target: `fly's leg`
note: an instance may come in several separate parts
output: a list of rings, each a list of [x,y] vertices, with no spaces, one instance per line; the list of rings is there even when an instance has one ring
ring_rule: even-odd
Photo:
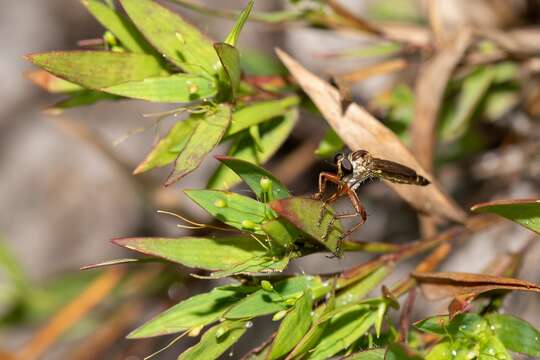
[[[341,235],[338,244],[336,252],[341,251],[341,247],[343,240],[349,236],[365,223],[367,219],[367,214],[365,209],[357,195],[353,190],[347,188],[346,192],[355,210],[354,213],[348,214],[344,214],[346,215],[342,217],[338,216],[334,216],[337,218],[340,218],[360,216],[361,221],[353,226],[347,231]]]
[[[341,182],[338,176],[335,174],[327,172],[321,172],[319,175],[319,191],[312,197],[316,200],[320,200],[323,196],[326,188],[327,181],[334,183],[338,186],[338,191],[331,196],[323,202],[319,216],[318,220],[317,225],[320,226],[327,210],[327,205],[336,200],[340,196],[340,192]]]

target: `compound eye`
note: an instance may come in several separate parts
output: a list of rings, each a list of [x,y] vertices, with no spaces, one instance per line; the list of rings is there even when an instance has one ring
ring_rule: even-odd
[[[336,164],[337,165],[339,160],[343,158],[343,154],[341,153],[337,153],[334,157],[334,164]]]
[[[346,158],[342,160],[341,165],[342,169],[345,174],[350,174],[353,172],[353,168],[351,162],[347,159]]]

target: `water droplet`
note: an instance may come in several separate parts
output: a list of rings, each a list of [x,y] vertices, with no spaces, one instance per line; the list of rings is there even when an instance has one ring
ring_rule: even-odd
[[[312,310],[310,314],[312,317],[315,316],[315,312],[313,311]]]
[[[328,281],[324,282],[322,285],[324,286],[322,287],[326,287],[330,286],[330,282]]]
[[[490,330],[495,331],[495,329],[496,329],[494,325],[491,325],[490,328]]]
[[[253,322],[252,321],[248,321],[247,323],[246,321],[245,327],[247,328],[251,328],[253,326]]]
[[[451,353],[451,354],[453,357],[457,356],[457,354],[456,350],[452,350]]]
[[[234,353],[235,352],[231,350],[228,355],[229,357],[233,357]]]
[[[493,348],[489,348],[487,351],[489,355],[495,355],[495,350]]]

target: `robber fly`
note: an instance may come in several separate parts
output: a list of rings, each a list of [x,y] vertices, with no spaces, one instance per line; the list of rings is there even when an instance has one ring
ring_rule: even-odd
[[[345,155],[340,153],[336,154],[334,158],[334,164],[337,169],[337,173],[323,172],[319,173],[319,191],[314,195],[314,199],[318,200],[322,200],[326,187],[327,182],[331,182],[337,185],[337,190],[329,197],[323,201],[318,223],[320,225],[327,209],[327,205],[335,201],[342,196],[348,196],[353,205],[354,211],[349,213],[334,215],[328,224],[323,239],[326,241],[337,219],[349,218],[360,216],[361,221],[353,226],[347,231],[341,235],[337,251],[339,254],[341,240],[347,237],[365,223],[367,219],[366,211],[356,193],[356,189],[366,180],[372,178],[381,178],[395,183],[425,186],[431,183],[426,178],[416,173],[416,171],[410,168],[392,161],[377,158],[373,157],[370,153],[364,150],[357,150]]]

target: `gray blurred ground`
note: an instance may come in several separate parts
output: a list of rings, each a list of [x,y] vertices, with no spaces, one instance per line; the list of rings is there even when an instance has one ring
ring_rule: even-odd
[[[102,30],[78,2],[65,0],[21,1],[8,0],[2,3],[0,26],[3,42],[0,59],[0,70],[2,102],[0,108],[0,233],[30,276],[37,281],[43,281],[57,274],[73,271],[84,265],[120,256],[122,252],[107,241],[112,238],[140,234],[150,228],[157,235],[179,234],[172,221],[165,220],[143,205],[142,199],[126,171],[121,169],[93,147],[68,134],[40,110],[58,99],[34,87],[22,74],[33,67],[21,58],[25,53],[76,48],[77,39],[98,37]],[[66,112],[61,119],[93,128],[119,156],[134,167],[152,145],[155,135],[151,122],[140,114],[159,110],[163,107],[139,102],[99,103],[100,104]],[[241,46],[261,49],[270,52],[275,45],[284,47],[317,72],[324,73],[328,65],[313,55],[320,52],[358,44],[359,39],[337,38],[321,31],[292,28],[283,33],[258,25],[249,25],[241,38]],[[371,216],[368,224],[357,237],[362,240],[411,240],[416,231],[416,220],[412,212],[403,205],[382,184],[370,184],[362,192]],[[527,235],[515,226],[510,225],[496,235],[484,234],[481,239],[471,241],[444,265],[447,270],[480,271],[486,264],[489,254],[523,242]],[[322,256],[315,256],[296,264],[295,271],[318,272],[323,267],[327,272],[359,262],[360,255],[342,260],[329,260]],[[540,303],[534,294],[512,295],[513,311],[540,327]],[[204,31],[214,38],[223,38],[230,26],[230,21],[213,19],[185,12]],[[540,256],[539,246],[534,246],[527,258],[521,278],[540,282],[538,267]],[[177,190],[183,187],[203,187],[215,163],[207,160],[205,167],[178,185]],[[295,138],[321,137],[322,121],[306,119],[295,133]],[[295,193],[313,191],[316,178],[304,178],[296,182]],[[17,337],[0,336],[0,342],[8,348],[23,341],[29,334],[24,332]],[[177,198],[182,207],[199,216],[205,216],[190,205],[179,193]],[[117,146],[113,146],[116,140],[141,127],[149,128],[146,132],[134,134]],[[257,9],[278,7],[279,1],[257,1]],[[523,183],[521,197],[539,192],[535,187]],[[219,6],[240,8],[244,1],[221,1]],[[380,86],[381,79],[359,89],[361,93],[371,86]],[[167,172],[158,172],[149,176],[161,180]],[[395,275],[396,280],[406,274],[405,267]],[[340,64],[343,68],[357,64]]]

